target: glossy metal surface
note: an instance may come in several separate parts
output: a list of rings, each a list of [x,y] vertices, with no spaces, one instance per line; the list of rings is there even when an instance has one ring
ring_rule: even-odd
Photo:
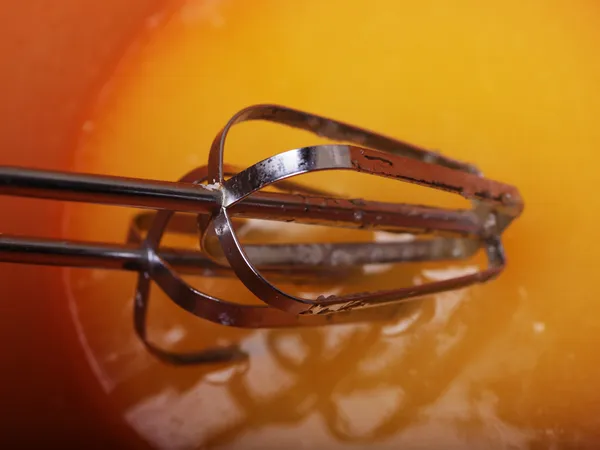
[[[229,263],[246,287],[269,305],[294,314],[331,314],[406,300],[487,281],[500,273],[505,264],[500,235],[507,225],[522,212],[523,204],[517,189],[511,186],[483,178],[471,166],[451,161],[427,151],[418,149],[368,131],[316,115],[274,105],[260,105],[247,108],[234,116],[213,142],[209,158],[209,178],[222,194],[219,211],[206,229],[214,229]],[[250,195],[278,181],[306,173],[326,170],[349,170],[409,182],[436,189],[457,193],[474,202],[479,221],[480,237],[485,244],[490,267],[477,273],[420,286],[342,296],[320,296],[312,301],[284,293],[262,276],[247,257],[234,231],[231,219],[235,214],[234,206]],[[338,145],[307,147],[282,153],[262,161],[226,180],[223,167],[225,140],[230,129],[236,124],[254,120],[265,120],[301,129],[329,139],[349,142],[356,145]],[[432,231],[445,231],[451,219],[442,217],[436,222],[430,222],[426,229]],[[365,215],[359,203],[354,214],[357,219],[362,219]]]
[[[231,362],[248,356],[235,345],[221,346],[188,353],[178,353],[161,348],[148,339],[146,327],[150,292],[150,284],[153,280],[169,298],[180,307],[194,315],[221,325],[248,328],[273,328],[310,327],[348,323],[367,322],[392,318],[402,309],[402,305],[391,305],[387,307],[354,312],[347,312],[329,316],[298,316],[264,305],[259,306],[241,304],[220,299],[202,292],[185,282],[157,252],[161,239],[170,219],[173,215],[173,211],[161,211],[156,216],[143,243],[143,248],[147,255],[148,264],[146,269],[139,274],[136,290],[134,312],[135,330],[150,352],[163,361],[174,364],[183,365],[207,363]],[[203,168],[192,171],[184,177],[181,181],[205,181],[206,172]]]
[[[476,215],[468,211],[454,210],[368,201],[357,199],[330,198],[318,195],[308,195],[292,193],[267,193],[255,193],[231,209],[241,217],[260,217],[264,219],[323,225],[336,225],[359,228],[372,228],[400,232],[418,232],[424,229],[437,229],[441,231],[456,232],[466,235],[479,235],[483,233],[482,226]],[[137,179],[100,175],[78,174],[29,169],[21,167],[0,167],[0,195],[78,202],[87,202],[117,206],[196,213],[209,213],[217,203],[220,194],[217,189],[210,189],[200,184]],[[360,204],[361,215],[354,214]]]
[[[0,261],[134,270],[139,272],[134,309],[135,330],[149,351],[164,361],[177,364],[230,361],[243,355],[236,347],[213,348],[185,354],[170,352],[148,341],[146,329],[150,284],[153,280],[178,306],[199,317],[221,325],[248,328],[272,328],[327,325],[393,318],[400,302],[487,281],[500,273],[505,264],[500,236],[508,224],[521,213],[523,206],[517,188],[483,178],[473,167],[334,120],[280,106],[260,105],[247,108],[234,116],[213,141],[208,166],[193,170],[176,183],[115,177],[48,172],[6,167],[0,169],[0,194],[156,209],[160,211],[154,218],[144,239],[139,234],[139,216],[133,221],[127,246],[119,247],[91,243],[87,244],[0,236]],[[327,271],[344,270],[353,265],[407,261],[453,259],[470,256],[481,244],[485,246],[490,266],[487,270],[423,285],[341,296],[331,295],[309,300],[284,293],[258,272],[261,265],[277,273],[310,270],[325,277]],[[457,193],[474,202],[477,208],[472,212],[417,207],[313,196],[309,202],[306,195],[317,194],[286,181],[287,194],[272,193],[264,198],[258,191],[272,184],[301,174],[328,170],[351,170]],[[453,233],[471,238],[437,238],[397,244],[393,243],[305,244],[250,247],[256,256],[251,260],[235,234],[231,215],[314,224],[366,228],[375,224],[389,223],[421,233]],[[223,165],[225,136],[233,125],[247,120],[266,120],[310,131],[320,136],[368,146],[330,145],[307,147],[278,154],[237,173]],[[171,267],[196,265],[202,274],[220,273],[228,265],[249,290],[267,305],[245,305],[226,301],[204,293],[186,283]],[[161,239],[173,214],[178,212],[197,213],[203,256],[159,251]],[[465,226],[461,218],[472,218],[474,227]],[[221,254],[215,254],[216,238],[221,245]],[[302,214],[292,214],[300,205],[304,205]],[[134,241],[141,243],[136,249],[129,244]]]

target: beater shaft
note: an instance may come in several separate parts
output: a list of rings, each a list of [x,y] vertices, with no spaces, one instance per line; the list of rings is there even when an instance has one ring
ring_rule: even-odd
[[[256,192],[231,208],[237,217],[250,217],[289,222],[360,228],[374,228],[387,231],[421,233],[425,230],[436,230],[469,235],[477,235],[483,232],[479,218],[471,211],[369,201],[358,199],[344,199],[310,195],[267,192]],[[5,195],[150,209],[206,214],[213,212],[220,203],[220,192],[201,184],[140,179],[102,175],[80,174],[0,166],[0,195]]]
[[[478,242],[471,239],[437,238],[412,242],[366,243],[283,244],[248,245],[244,248],[249,258],[255,265],[263,270],[273,269],[280,272],[289,269],[286,275],[291,277],[295,273],[331,276],[336,269],[343,269],[370,264],[385,264],[403,262],[435,261],[461,259],[472,255],[479,247]],[[148,255],[144,248],[132,243],[122,244],[113,244],[85,242],[69,240],[30,238],[1,234],[0,239],[0,261],[26,264],[123,270],[139,272],[148,269]],[[183,248],[160,248],[159,255],[169,264],[183,274],[196,274],[208,276],[232,275],[230,269],[217,264],[203,253]]]

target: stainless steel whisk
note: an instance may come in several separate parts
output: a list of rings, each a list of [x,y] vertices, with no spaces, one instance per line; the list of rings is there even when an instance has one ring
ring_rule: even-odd
[[[280,106],[259,104],[238,112],[213,140],[207,166],[193,170],[176,182],[57,172],[0,166],[0,195],[5,195],[124,206],[158,211],[135,216],[125,245],[0,235],[0,261],[18,263],[127,270],[139,273],[134,306],[134,328],[150,352],[166,362],[181,364],[226,361],[245,356],[237,347],[209,348],[196,353],[174,353],[158,347],[147,339],[146,319],[151,281],[155,282],[173,302],[194,315],[222,325],[249,328],[315,326],[390,318],[401,302],[486,281],[498,276],[506,265],[500,235],[523,210],[523,201],[515,187],[485,178],[474,166],[338,121]],[[355,268],[372,263],[451,260],[468,258],[481,248],[486,251],[489,266],[478,272],[442,281],[396,289],[337,296],[322,296],[309,300],[283,292],[264,277],[267,273],[285,280],[357,276]],[[471,211],[340,198],[286,180],[301,174],[328,170],[348,170],[412,183],[458,194],[472,201]],[[414,234],[416,239],[408,242],[368,242],[241,245],[232,220],[251,218]],[[304,130],[340,143],[299,148],[280,153],[241,171],[224,163],[224,147],[229,130],[236,124],[256,120],[269,121]],[[236,304],[205,294],[187,284],[176,272],[237,277],[264,305]],[[189,232],[194,226],[201,237],[199,251],[159,247],[166,229]],[[193,227],[187,218],[173,217],[176,212],[195,215]],[[273,184],[278,192],[260,192]]]

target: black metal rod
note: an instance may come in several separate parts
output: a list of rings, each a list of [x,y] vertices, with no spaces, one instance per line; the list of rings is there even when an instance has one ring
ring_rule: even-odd
[[[138,272],[144,270],[147,265],[147,257],[144,251],[140,246],[124,244],[120,245],[53,239],[29,238],[0,235],[0,261],[27,264],[109,269],[134,271]],[[169,263],[185,273],[197,273],[206,270],[223,270],[200,252],[175,249],[161,250],[161,256]]]
[[[425,230],[455,233],[463,235],[478,235],[483,233],[479,218],[471,211],[457,210],[400,204],[267,192],[257,192],[232,207],[232,214],[243,217],[251,217],[282,221],[356,228],[372,228],[384,230],[416,233]],[[212,212],[219,204],[219,193],[204,186],[190,183],[159,181],[110,176],[59,172],[12,167],[0,167],[0,195],[6,195],[78,202],[85,202],[148,209],[198,213]]]
[[[261,269],[294,270],[317,272],[344,270],[352,266],[373,264],[461,259],[472,255],[480,246],[479,242],[469,239],[457,239],[436,238],[436,239],[407,242],[375,243],[295,244],[247,245],[248,258]],[[147,268],[147,256],[143,248],[134,244],[112,244],[53,239],[47,239],[0,235],[0,262],[42,265],[141,271]],[[171,248],[161,248],[158,253],[167,262],[182,273],[189,274],[208,274],[212,275],[230,272],[230,268],[218,265],[199,251]]]

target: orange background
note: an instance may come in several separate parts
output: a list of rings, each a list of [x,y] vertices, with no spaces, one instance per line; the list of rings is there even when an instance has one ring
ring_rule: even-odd
[[[62,0],[54,3],[41,0],[9,0],[0,3],[0,95],[0,155],[2,163],[53,169],[66,168],[70,163],[82,115],[95,93],[142,25],[144,19],[164,3],[160,0],[103,0]],[[30,448],[34,444],[57,442],[76,444],[85,440],[87,448],[107,448],[111,445],[134,437],[118,418],[109,413],[108,404],[90,370],[69,320],[58,269],[37,268],[0,264],[0,441],[5,448],[11,443]],[[61,204],[0,197],[0,231],[10,233],[31,233],[56,237],[60,231]]]

